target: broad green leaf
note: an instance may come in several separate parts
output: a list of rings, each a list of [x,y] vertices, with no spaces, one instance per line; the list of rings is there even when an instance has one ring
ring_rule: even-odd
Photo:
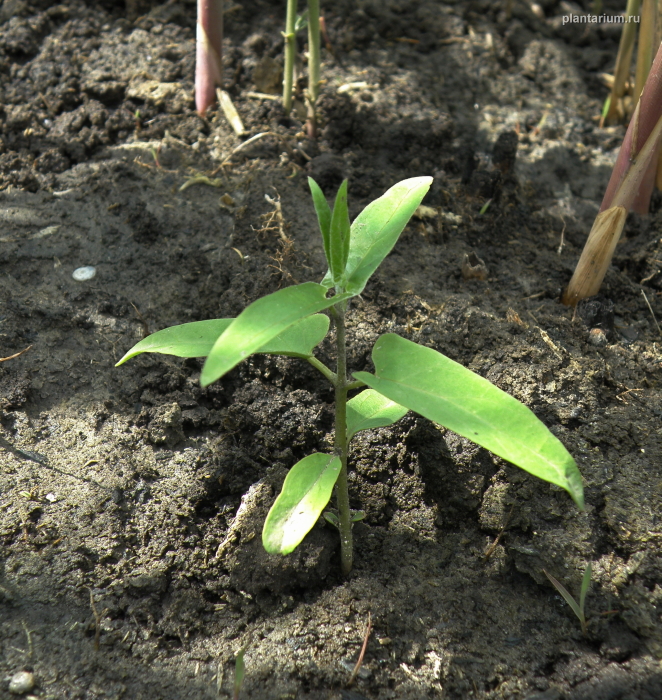
[[[178,325],[161,330],[142,340],[130,349],[116,365],[117,367],[136,355],[146,352],[154,352],[182,357],[207,357],[216,341],[234,319],[216,319]],[[255,352],[267,354],[278,354],[305,358],[311,356],[313,348],[319,344],[328,332],[329,318],[322,314],[315,314],[299,321],[260,348]]]
[[[347,180],[343,180],[336,197],[331,219],[329,243],[330,247],[329,256],[329,265],[333,277],[334,283],[339,283],[344,274],[350,242],[350,224],[348,212],[347,197]]]
[[[371,389],[366,389],[347,402],[347,441],[349,442],[357,432],[368,429],[388,426],[398,421],[407,413],[408,409],[392,401],[376,391]]]
[[[289,554],[298,546],[315,524],[330,499],[341,468],[340,458],[331,454],[314,453],[302,459],[291,468],[284,482],[282,490],[269,512],[264,524],[262,537],[265,550],[273,554]]]
[[[393,186],[381,197],[371,203],[360,213],[351,225],[350,245],[345,272],[346,282],[345,289],[355,295],[361,293],[370,277],[392,249],[406,225],[427,192],[432,182],[433,177],[416,177],[401,182]]]
[[[323,314],[313,314],[295,323],[266,344],[260,347],[256,352],[262,354],[274,354],[305,358],[310,357],[313,349],[323,340],[328,331],[330,322],[329,317]]]
[[[354,376],[386,397],[467,438],[534,475],[567,490],[579,508],[583,510],[583,494],[582,479],[574,460],[562,444],[527,407],[483,378],[434,350],[417,344],[393,334],[384,334],[376,341],[372,355],[376,370],[375,375],[365,372],[355,372]]]
[[[217,380],[236,365],[267,344],[300,320],[329,307],[348,298],[350,294],[339,295],[329,298],[325,297],[328,290],[324,286],[313,283],[304,283],[279,290],[252,303],[234,320],[216,341],[209,354],[201,372],[201,385],[206,386]]]
[[[325,197],[321,189],[312,178],[308,177],[308,182],[317,216],[320,229],[322,235],[325,254],[327,261],[330,267],[330,247],[329,243],[331,222],[331,210]]]
[[[216,341],[231,323],[233,319],[215,319],[202,321],[187,323],[163,329],[148,336],[135,345],[116,363],[117,367],[136,355],[147,352],[153,352],[187,358],[200,357],[206,357]]]

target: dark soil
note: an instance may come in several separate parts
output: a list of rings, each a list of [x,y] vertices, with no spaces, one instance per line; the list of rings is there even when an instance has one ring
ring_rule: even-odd
[[[327,700],[398,699],[652,700],[662,698],[662,503],[660,395],[662,306],[662,197],[655,195],[651,217],[630,217],[600,299],[574,313],[559,303],[601,199],[624,129],[596,125],[606,91],[598,74],[612,71],[620,32],[614,25],[563,25],[562,16],[582,11],[571,3],[541,0],[538,15],[518,0],[509,19],[503,0],[345,0],[322,4],[334,53],[324,53],[319,140],[306,139],[302,122],[285,116],[279,102],[250,94],[278,90],[284,2],[242,0],[226,8],[225,80],[249,135],[271,133],[231,156],[241,142],[216,110],[201,120],[193,109],[195,2],[171,2],[4,0],[0,14],[0,357],[27,352],[0,365],[0,693],[20,670],[34,673],[34,698],[171,700],[232,697],[235,652],[246,648],[243,698]],[[579,513],[567,495],[412,413],[394,426],[361,434],[352,448],[351,500],[368,515],[356,528],[355,569],[346,581],[339,574],[337,534],[320,523],[298,551],[286,559],[266,555],[260,546],[261,525],[289,467],[311,451],[329,449],[333,422],[332,393],[311,367],[294,359],[255,356],[205,391],[198,384],[201,361],[144,354],[118,369],[113,365],[141,336],[176,323],[236,315],[257,297],[296,282],[321,279],[326,269],[306,180],[310,173],[330,196],[347,176],[352,217],[399,179],[435,175],[425,206],[353,307],[349,325],[351,370],[370,369],[369,351],[378,334],[389,331],[431,346],[480,373],[531,407],[575,456],[585,480],[587,512]],[[542,571],[547,569],[576,595],[588,561],[593,567],[587,636]],[[361,671],[351,690],[347,686],[371,616],[372,626]],[[71,273],[83,265],[97,268],[94,279],[75,282]],[[318,356],[332,364],[332,344],[325,340]]]

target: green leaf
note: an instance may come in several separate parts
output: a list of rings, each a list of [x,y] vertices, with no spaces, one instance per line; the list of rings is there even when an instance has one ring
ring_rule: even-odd
[[[590,586],[592,574],[592,565],[589,561],[584,573],[580,590],[580,594],[579,605],[580,609],[584,614],[585,606],[585,601],[588,590]]]
[[[267,344],[302,319],[348,298],[350,294],[338,295],[330,298],[326,297],[327,287],[313,283],[304,283],[279,290],[252,303],[236,318],[216,341],[208,356],[201,373],[201,385],[206,386],[217,380],[236,365]]]
[[[332,215],[331,210],[325,197],[321,189],[312,178],[308,177],[309,186],[318,220],[319,226],[322,236],[325,255],[330,268],[330,248],[329,241],[330,237],[331,219]]]
[[[187,323],[170,327],[154,333],[141,340],[126,353],[115,366],[119,366],[136,355],[147,352],[154,352],[188,358],[195,357],[206,357],[216,341],[232,322],[233,319],[216,319]]]
[[[570,607],[579,620],[583,622],[584,618],[584,614],[582,610],[568,590],[553,576],[543,569],[543,571],[547,577],[564,599]]]
[[[398,421],[407,413],[408,409],[394,402],[372,389],[366,389],[347,402],[347,441],[348,443],[357,432],[368,429],[388,426]]]
[[[304,358],[312,356],[312,351],[324,338],[328,331],[330,323],[329,317],[323,314],[313,314],[297,322],[281,333],[272,340],[259,348],[256,352],[262,354],[273,354]]]
[[[382,196],[367,206],[354,221],[351,226],[350,245],[345,272],[346,282],[345,289],[354,295],[361,294],[368,280],[392,249],[406,225],[427,192],[432,182],[433,177],[418,177],[402,181],[391,188]]]
[[[117,367],[136,355],[146,352],[154,352],[182,357],[207,357],[217,340],[233,321],[233,319],[216,319],[183,324],[167,328],[150,335],[131,348],[116,365]],[[311,356],[313,348],[318,345],[328,332],[329,318],[323,314],[315,314],[299,321],[258,349],[257,353],[276,354],[306,358]]]
[[[583,494],[582,479],[574,460],[562,444],[527,407],[483,378],[434,350],[424,347],[393,334],[384,334],[376,341],[372,355],[376,370],[375,375],[365,372],[355,372],[354,376],[386,397],[467,438],[534,475],[567,490],[579,508],[583,510]]]
[[[350,243],[350,225],[347,202],[347,180],[344,180],[338,190],[331,218],[329,244],[329,264],[334,283],[339,283],[344,275]]]
[[[340,527],[339,517],[333,512],[327,511],[323,513],[324,519],[330,524],[338,528]]]
[[[242,647],[236,655],[235,664],[234,689],[234,699],[238,699],[245,677],[245,665],[244,656],[246,649]]]
[[[341,468],[340,458],[334,455],[315,453],[302,459],[291,468],[284,482],[282,490],[269,512],[263,528],[263,546],[268,553],[285,555],[291,553],[301,542],[317,521],[324,508],[328,504]]]

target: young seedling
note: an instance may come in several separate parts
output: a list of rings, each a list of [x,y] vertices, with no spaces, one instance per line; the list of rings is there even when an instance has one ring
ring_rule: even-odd
[[[317,134],[316,103],[319,95],[320,83],[321,56],[320,41],[320,20],[319,0],[308,0],[308,59],[309,73],[307,97],[307,129],[309,137],[315,139]]]
[[[554,577],[545,570],[543,571],[547,577],[568,604],[579,620],[583,634],[586,636],[587,632],[587,621],[585,615],[585,600],[590,585],[592,572],[591,562],[589,562],[584,573],[580,589],[579,603],[577,602],[564,586]]]
[[[281,354],[306,360],[333,385],[335,392],[335,434],[332,452],[316,452],[301,459],[290,470],[264,524],[262,540],[266,551],[285,555],[293,551],[320,518],[335,490],[337,513],[328,513],[325,518],[339,529],[342,571],[346,574],[352,569],[352,524],[363,515],[350,510],[347,469],[350,441],[359,431],[392,425],[411,410],[469,439],[536,476],[566,489],[579,507],[583,509],[583,480],[572,457],[560,442],[527,407],[476,374],[438,352],[389,332],[379,337],[371,353],[375,372],[357,371],[348,379],[345,320],[350,300],[358,295],[392,248],[431,185],[432,177],[419,177],[403,181],[369,204],[350,225],[347,203],[347,181],[341,185],[332,210],[316,182],[309,180],[329,270],[320,284],[309,282],[284,288],[250,304],[237,318],[201,321],[168,328],[146,337],[127,352],[118,365],[143,352],[158,352],[184,357],[206,357],[200,379],[202,386],[212,384],[253,353]],[[335,372],[314,356],[313,350],[329,332],[329,317],[318,312],[328,309],[335,325],[336,367]],[[359,393],[348,399],[349,391]]]
[[[564,304],[574,306],[582,299],[598,293],[622,231],[628,211],[647,214],[651,196],[655,183],[660,141],[662,133],[662,47],[661,43],[627,131],[609,182],[599,213],[594,223],[572,278],[562,298]]]
[[[319,0],[308,0],[308,7],[305,21],[308,26],[308,88],[306,93],[307,115],[307,130],[312,139],[316,137],[316,112],[315,108],[321,82],[320,78],[321,56]],[[291,111],[292,107],[294,80],[294,69],[296,58],[296,33],[303,23],[298,21],[296,16],[297,0],[287,0],[285,32],[283,34],[285,45],[285,61],[283,79],[283,106],[287,116]]]
[[[216,87],[222,87],[223,0],[198,0],[197,7],[195,92],[196,110],[202,117],[208,108],[214,103]]]
[[[239,700],[239,697],[245,676],[245,663],[244,659],[245,649],[244,647],[237,652],[235,662],[235,668],[233,692],[233,700]]]
[[[632,21],[639,13],[640,0],[628,0],[620,42],[614,72],[614,77],[604,113],[603,122],[607,124],[623,120],[631,111],[626,102],[627,83],[630,76],[631,65],[636,33],[637,24]]]
[[[295,28],[296,18],[297,0],[287,0],[285,30],[283,34],[284,42],[284,52],[285,56],[283,80],[283,105],[286,116],[290,114],[292,106],[292,101],[294,77],[294,67],[296,56],[296,32]]]

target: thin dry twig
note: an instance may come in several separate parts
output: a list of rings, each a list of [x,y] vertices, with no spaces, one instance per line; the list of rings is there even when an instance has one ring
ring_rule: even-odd
[[[353,684],[357,677],[363,662],[368,643],[372,630],[371,614],[369,612],[363,643],[358,659],[347,684],[347,688]]]
[[[144,338],[150,335],[149,327],[147,322],[137,307],[133,302],[130,302],[135,311],[142,328],[143,335],[142,337]]]
[[[286,248],[290,249],[292,245],[292,240],[285,234],[285,221],[283,216],[280,198],[277,194],[275,198],[270,197],[268,194],[265,194],[265,200],[273,206],[273,210],[264,216],[265,220],[265,226],[261,229],[262,231],[277,230],[280,238]],[[276,223],[274,227],[274,219]]]
[[[657,328],[659,334],[662,335],[662,330],[660,327],[659,323],[658,323],[651,305],[643,289],[641,289],[641,292],[650,311],[655,324]]]
[[[509,512],[501,529],[493,543],[488,548],[484,553],[484,556],[486,559],[490,557],[495,550],[499,543],[501,538],[505,531],[509,523],[514,510],[514,503]]]
[[[560,255],[562,252],[565,242],[565,238],[566,224],[565,220],[562,218],[561,219],[563,223],[563,228],[561,234],[560,243],[557,250],[557,254]]]
[[[95,631],[94,646],[96,651],[99,651],[100,647],[101,620],[103,616],[108,610],[106,607],[100,614],[97,608],[95,602],[92,589],[89,588],[91,608],[94,616],[95,622]]]
[[[34,649],[32,637],[32,633],[25,622],[26,621],[21,621],[21,623],[26,635],[28,647],[28,657],[31,661],[34,656]]]
[[[280,140],[280,135],[273,132],[262,132],[253,136],[242,143],[230,152],[224,159],[221,164],[221,166],[229,164],[232,158],[250,145],[268,136],[274,136]]]
[[[29,346],[23,350],[10,356],[4,358],[0,358],[0,362],[2,362],[17,358],[18,357],[30,350],[33,346],[31,345]]]
[[[637,398],[635,393],[633,392],[640,392],[644,390],[640,388],[633,388],[631,389],[627,389],[619,394],[618,394],[616,398],[623,402],[624,404],[629,405],[627,400],[623,397],[631,393]]]

